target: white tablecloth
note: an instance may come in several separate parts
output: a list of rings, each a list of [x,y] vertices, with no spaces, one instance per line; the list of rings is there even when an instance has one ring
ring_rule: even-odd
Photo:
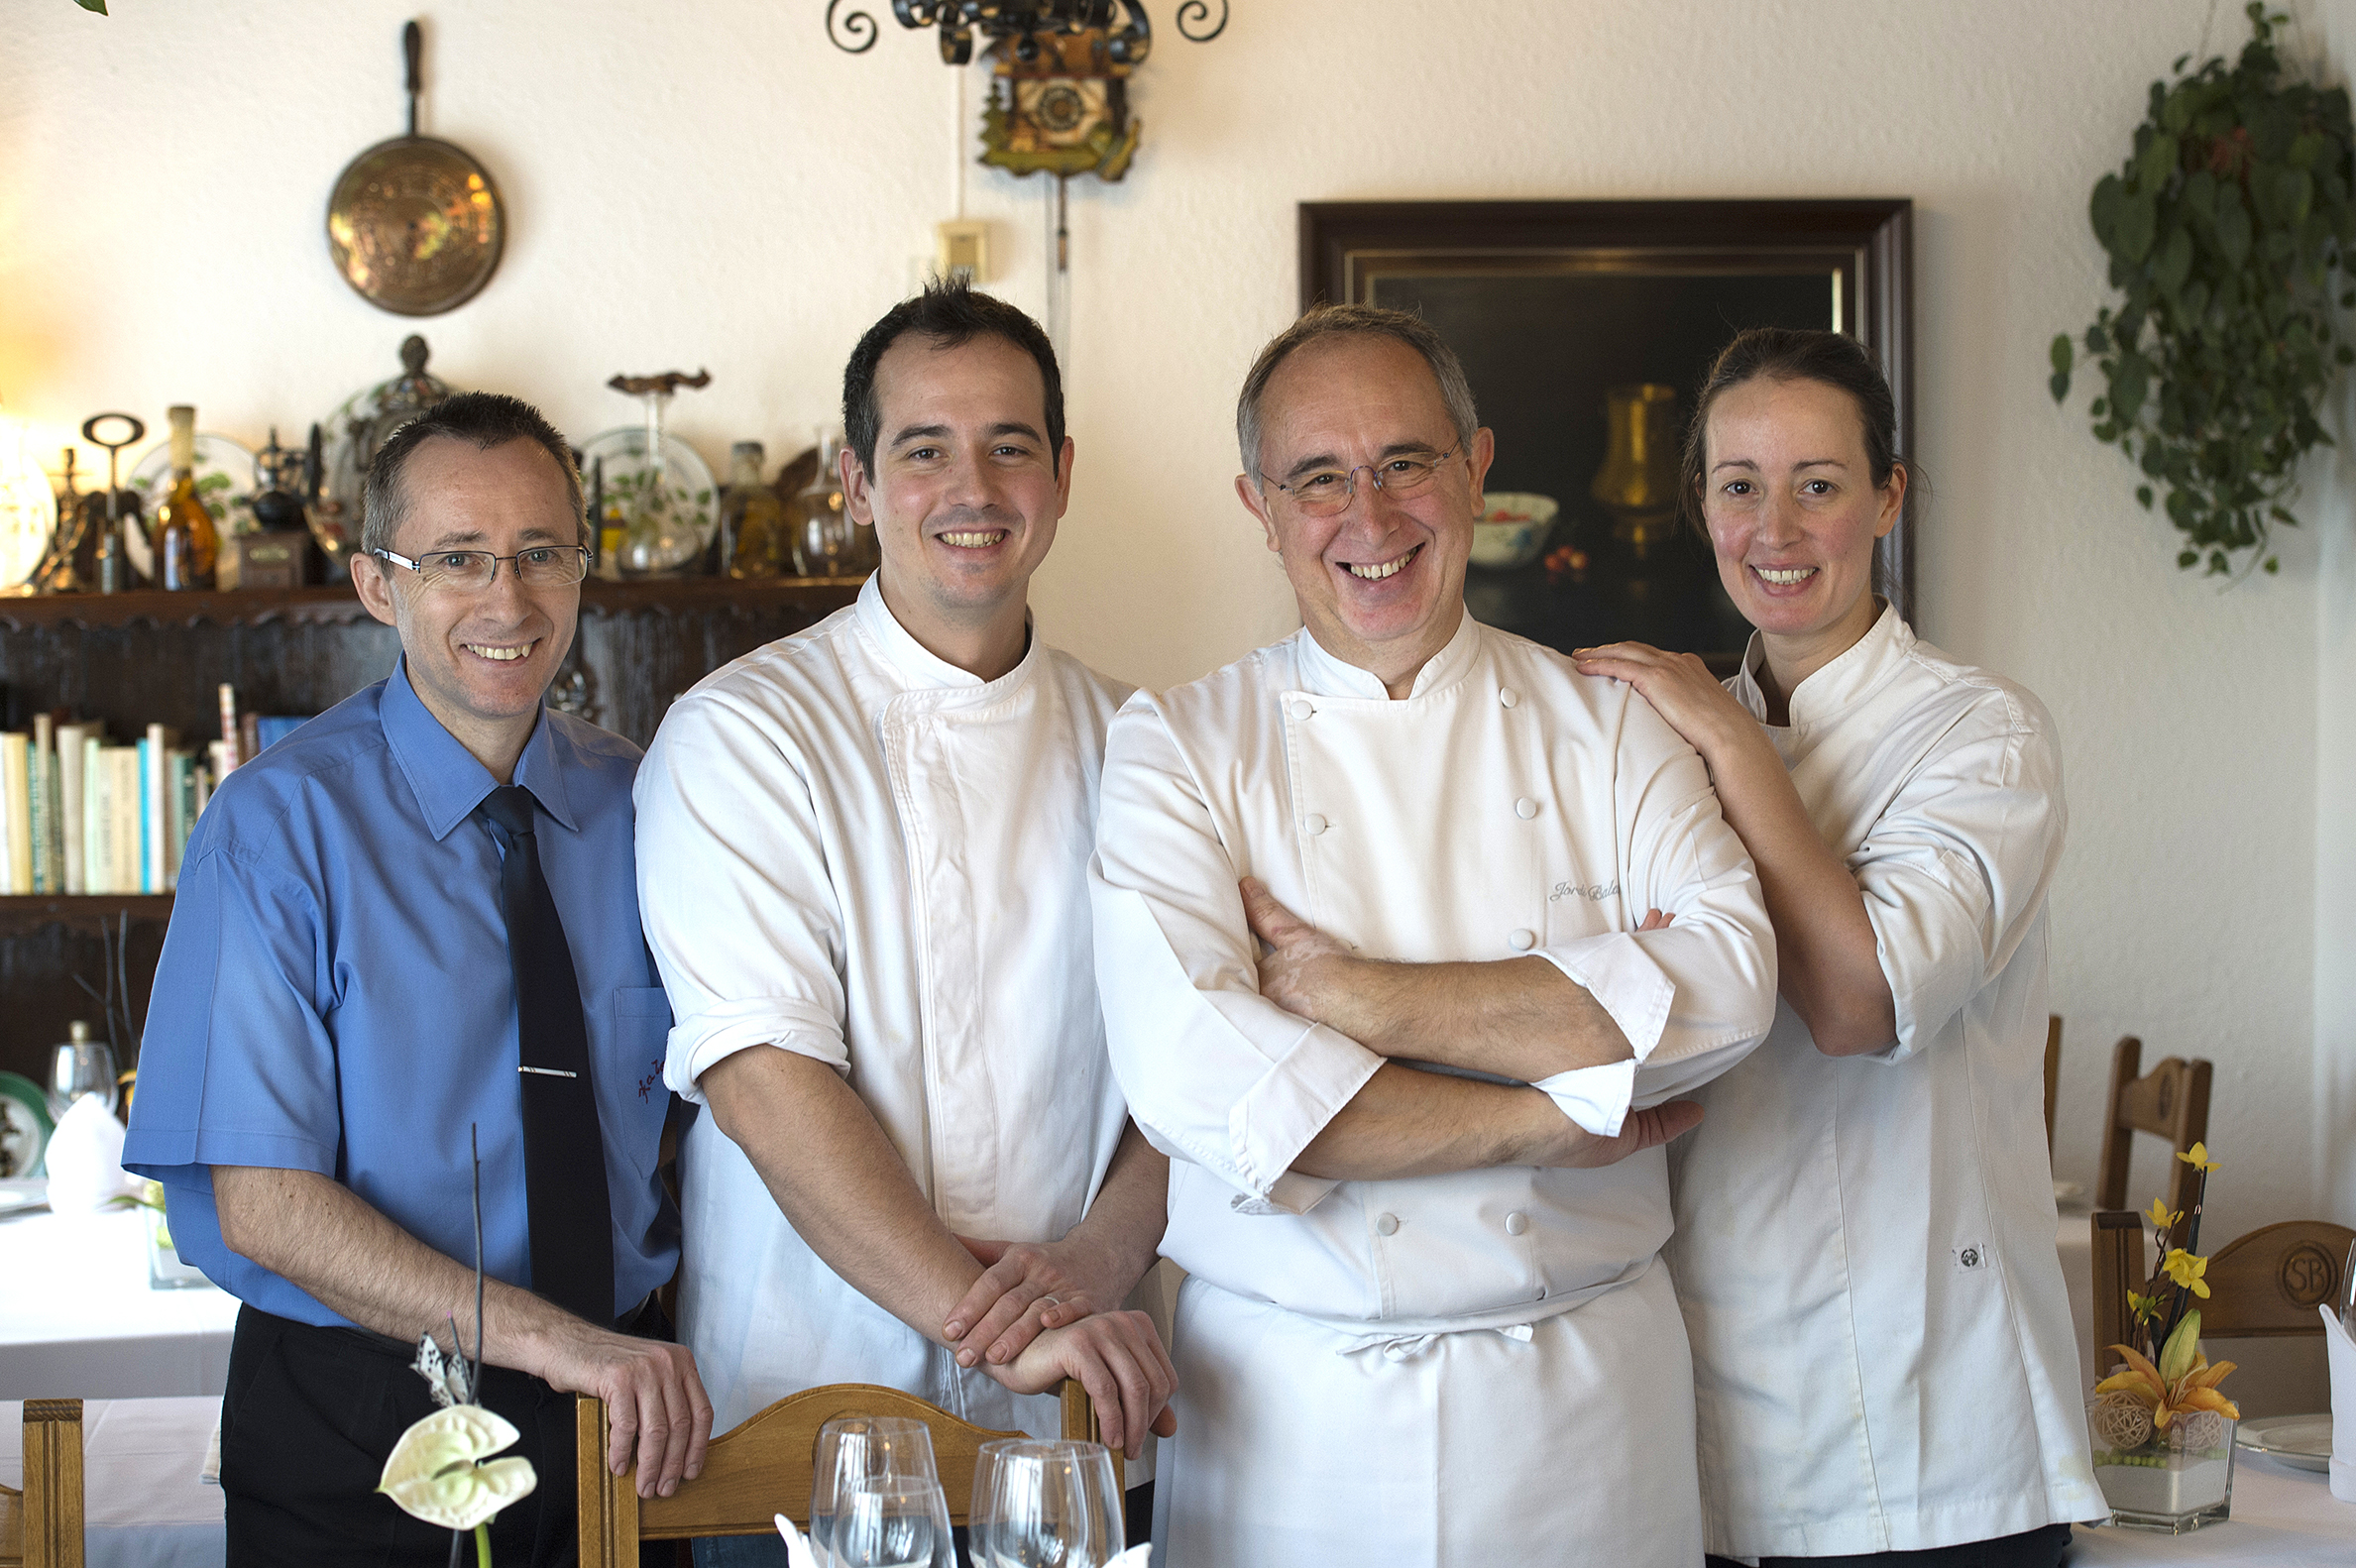
[[[178,1289],[150,1288],[145,1219],[138,1209],[64,1217],[45,1210],[0,1218],[0,1399],[126,1399],[222,1394],[238,1300],[210,1285]]]
[[[223,1568],[225,1553],[222,1493],[200,1479],[208,1440],[218,1419],[220,1400],[216,1397],[85,1400],[83,1413],[85,1568]],[[0,1400],[0,1484],[22,1489],[22,1402]]]
[[[2247,1568],[2347,1568],[2356,1562],[2356,1506],[2332,1499],[2326,1476],[2244,1451],[2237,1453],[2229,1518],[2178,1537],[2114,1526],[2075,1528],[2066,1562],[2072,1568],[2227,1562]]]

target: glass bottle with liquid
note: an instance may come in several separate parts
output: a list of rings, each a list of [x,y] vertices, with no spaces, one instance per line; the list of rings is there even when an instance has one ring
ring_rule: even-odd
[[[760,442],[738,442],[731,447],[731,468],[721,516],[717,558],[729,577],[740,580],[767,580],[785,575],[792,567],[784,504],[760,479],[765,453]]]
[[[220,543],[217,530],[195,488],[194,406],[174,405],[168,408],[170,478],[168,492],[157,511],[154,534],[160,584],[168,591],[211,587]]]
[[[796,497],[792,509],[792,548],[796,571],[804,577],[839,577],[857,570],[856,543],[844,508],[840,470],[842,436],[830,425],[818,427],[819,468],[811,483]]]

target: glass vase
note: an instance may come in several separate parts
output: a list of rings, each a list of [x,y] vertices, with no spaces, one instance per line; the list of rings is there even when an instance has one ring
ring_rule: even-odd
[[[2215,1411],[2181,1412],[2166,1431],[2153,1431],[2148,1413],[2116,1394],[2087,1403],[2095,1478],[2112,1512],[2111,1523],[2177,1535],[2230,1517],[2235,1422]]]

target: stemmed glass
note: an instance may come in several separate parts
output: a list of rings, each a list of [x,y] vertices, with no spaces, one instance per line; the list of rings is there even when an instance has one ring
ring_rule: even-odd
[[[834,1568],[958,1568],[944,1492],[937,1481],[861,1477],[847,1484],[836,1494],[832,1536],[825,1549]]]
[[[970,1546],[976,1568],[1103,1568],[1125,1548],[1122,1500],[1115,1483],[1109,1453],[1103,1445],[1087,1441],[1000,1440],[982,1445],[977,1460],[969,1527]]]
[[[79,1039],[55,1047],[48,1096],[54,1117],[61,1119],[65,1111],[83,1095],[99,1095],[110,1113],[115,1109],[119,1094],[115,1061],[111,1047],[104,1041]]]
[[[833,1534],[847,1498],[855,1491],[895,1483],[939,1484],[930,1430],[922,1420],[854,1415],[830,1420],[821,1427],[816,1446],[810,1541],[823,1556],[834,1549]]]

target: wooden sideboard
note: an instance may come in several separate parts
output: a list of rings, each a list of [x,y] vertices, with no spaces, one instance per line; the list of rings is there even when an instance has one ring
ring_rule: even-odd
[[[138,737],[150,723],[166,723],[195,744],[218,733],[217,688],[224,680],[236,686],[241,711],[270,715],[313,715],[389,673],[399,648],[394,629],[370,618],[349,585],[277,591],[120,594],[0,599],[0,728],[29,728],[34,714],[58,710],[105,722],[118,739]],[[856,597],[858,579],[792,579],[769,583],[694,578],[584,583],[577,657],[589,678],[587,717],[644,745],[672,700],[714,668],[822,618]],[[141,1018],[172,902],[168,895],[0,896],[0,1067],[42,1080],[51,1045],[66,1040],[70,1021],[87,1018],[102,1037],[99,1009],[73,980],[77,974],[97,986],[104,966],[101,929],[130,915],[128,960],[133,1016]]]

